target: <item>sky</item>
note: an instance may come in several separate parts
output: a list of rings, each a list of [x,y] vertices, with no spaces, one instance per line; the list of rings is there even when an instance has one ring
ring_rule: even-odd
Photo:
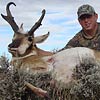
[[[6,6],[7,3],[12,1],[13,2],[17,5],[15,6],[11,5],[10,7],[12,14],[15,19],[16,23],[20,26],[22,22],[24,25],[24,30],[27,31],[31,29],[31,28],[40,17],[41,15],[42,10],[45,9],[46,11],[45,17],[44,18],[42,22],[42,26],[40,26],[40,28],[35,31],[35,36],[37,36],[45,34],[49,31],[50,33],[49,37],[42,43],[37,45],[39,46],[38,47],[44,50],[52,51],[54,50],[58,50],[64,47],[68,42],[77,32],[81,30],[81,27],[78,22],[77,17],[77,11],[78,7],[84,4],[89,4],[94,7],[95,10],[98,14],[100,17],[100,0],[0,0],[0,13],[7,15],[5,10]],[[13,35],[13,33],[12,29],[8,23],[0,16],[0,56],[5,54],[6,55],[9,57],[11,57],[11,55],[8,51],[8,44],[11,43]],[[100,20],[100,18],[98,18],[98,23]]]

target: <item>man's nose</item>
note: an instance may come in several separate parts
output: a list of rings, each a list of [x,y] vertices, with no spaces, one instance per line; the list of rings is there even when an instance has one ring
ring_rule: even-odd
[[[88,20],[87,16],[85,19],[84,17],[84,21],[87,22]]]

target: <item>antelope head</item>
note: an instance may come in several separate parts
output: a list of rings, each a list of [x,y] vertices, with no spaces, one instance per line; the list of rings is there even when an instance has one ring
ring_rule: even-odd
[[[12,15],[10,9],[9,10],[10,5],[12,5],[16,6],[14,2],[11,2],[7,4],[6,8],[7,16],[6,16],[2,14],[1,13],[2,18],[6,20],[10,25],[12,28],[14,32],[13,38],[12,41],[13,42],[8,45],[8,50],[12,55],[13,57],[18,56],[24,56],[31,52],[32,51],[34,51],[36,54],[35,48],[36,50],[36,43],[40,43],[42,42],[48,37],[49,33],[49,31],[47,34],[40,36],[34,37],[34,34],[35,30],[41,26],[41,23],[45,15],[45,10],[42,11],[42,14],[40,18],[39,19],[28,32],[24,32],[23,28],[23,24],[21,24],[20,28],[16,23],[13,16]]]

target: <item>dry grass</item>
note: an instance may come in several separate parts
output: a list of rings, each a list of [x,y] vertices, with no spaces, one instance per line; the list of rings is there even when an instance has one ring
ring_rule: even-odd
[[[60,83],[62,82],[57,82],[56,80],[52,78],[52,72],[46,73],[40,73],[32,75],[28,73],[24,72],[20,70],[15,69],[13,70],[9,70],[9,61],[7,58],[2,56],[0,59],[0,65],[2,66],[0,70],[0,100],[99,100],[100,96],[100,65],[96,63],[95,62],[91,63],[88,61],[87,60],[83,62],[80,66],[76,66],[76,68],[74,72],[73,77],[76,81],[72,83],[66,84]],[[26,88],[24,82],[26,81],[32,84],[37,87],[39,87],[49,92],[48,93],[49,98],[42,98],[33,93],[32,91]],[[5,61],[4,59],[5,58]]]

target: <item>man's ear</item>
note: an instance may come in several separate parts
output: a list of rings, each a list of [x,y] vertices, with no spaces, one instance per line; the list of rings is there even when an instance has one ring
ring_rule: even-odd
[[[41,43],[46,40],[49,35],[49,31],[47,34],[40,36],[35,37],[34,39],[34,43]]]
[[[96,22],[98,18],[98,14],[95,14]]]

